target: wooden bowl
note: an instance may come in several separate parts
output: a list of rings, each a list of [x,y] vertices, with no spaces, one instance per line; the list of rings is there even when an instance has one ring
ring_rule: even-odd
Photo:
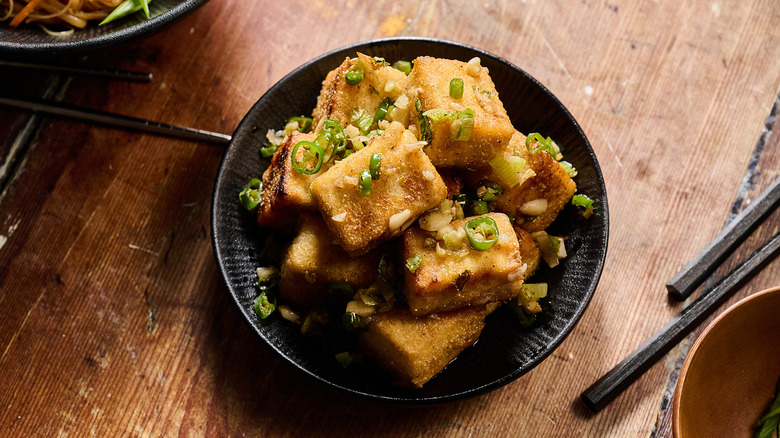
[[[780,374],[780,286],[754,294],[736,303],[715,319],[700,335],[689,352],[683,365],[676,388],[673,407],[673,433],[676,438],[715,437],[753,437],[753,426],[762,415],[773,399]]]

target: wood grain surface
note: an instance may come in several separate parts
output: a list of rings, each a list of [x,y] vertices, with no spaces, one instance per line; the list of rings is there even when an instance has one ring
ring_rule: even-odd
[[[686,306],[669,299],[664,284],[780,173],[777,109],[780,78],[780,5],[776,0],[722,1],[534,1],[268,1],[213,0],[174,25],[142,41],[75,60],[81,64],[152,72],[152,83],[129,83],[1,68],[0,93],[29,96],[230,134],[258,98],[283,76],[315,56],[355,42],[387,36],[428,36],[465,43],[498,55],[533,75],[564,103],[589,137],[600,163],[608,190],[611,225],[607,260],[596,294],[576,328],[556,351],[532,371],[504,387],[473,399],[418,409],[367,402],[320,385],[283,362],[246,326],[221,280],[211,248],[209,215],[212,189],[223,150],[218,146],[137,133],[0,107],[0,261],[0,435],[70,437],[272,436],[621,437],[671,437],[671,399],[680,366],[697,332],[687,338],[599,414],[592,414],[581,402],[578,395]],[[707,287],[778,230],[780,215],[774,213],[703,287]],[[780,262],[775,261],[752,279],[724,307],[751,293],[778,285]]]

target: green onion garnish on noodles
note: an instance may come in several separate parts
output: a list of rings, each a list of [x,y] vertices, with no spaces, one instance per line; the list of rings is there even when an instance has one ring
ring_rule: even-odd
[[[99,25],[103,25],[139,11],[143,9],[145,11],[147,18],[149,18],[148,3],[152,0],[126,0],[118,5],[104,20],[99,23]]]

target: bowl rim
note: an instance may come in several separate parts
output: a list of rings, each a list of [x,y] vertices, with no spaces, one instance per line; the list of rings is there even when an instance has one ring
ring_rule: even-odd
[[[536,87],[560,109],[566,118],[566,123],[571,125],[583,141],[587,154],[592,161],[599,188],[603,197],[603,218],[604,224],[601,237],[604,243],[592,277],[592,287],[588,290],[583,303],[576,310],[560,331],[566,334],[552,340],[543,354],[539,354],[524,366],[488,383],[465,390],[444,395],[421,398],[378,395],[339,384],[307,369],[287,355],[282,349],[265,338],[256,326],[252,327],[267,346],[288,363],[309,377],[329,387],[366,399],[386,403],[412,405],[426,405],[437,404],[470,398],[499,388],[517,379],[535,367],[553,353],[568,336],[579,321],[592,300],[603,270],[608,249],[609,227],[609,212],[607,200],[607,190],[601,169],[590,142],[579,124],[570,112],[555,95],[535,78],[519,67],[498,55],[470,45],[446,39],[414,36],[403,37],[386,37],[360,41],[332,49],[305,62],[282,77],[261,96],[247,113],[234,131],[233,139],[228,146],[219,167],[217,176],[222,175],[228,154],[235,143],[236,134],[252,125],[250,116],[266,97],[284,84],[288,78],[337,53],[353,51],[357,48],[376,45],[410,42],[441,44],[465,49],[490,58],[521,74]],[[213,248],[220,273],[227,284],[227,277],[222,255],[217,242],[217,226],[216,213],[219,182],[213,191],[211,226]],[[243,315],[243,307],[228,283],[228,291]]]
[[[684,383],[690,368],[691,364],[696,353],[706,340],[709,334],[720,321],[726,318],[731,314],[739,310],[752,301],[759,300],[768,295],[780,293],[780,285],[753,293],[741,299],[730,306],[710,322],[698,336],[691,347],[686,356],[680,371],[678,377],[675,387],[672,409],[672,430],[674,438],[682,438],[681,421],[680,417],[681,413],[681,400]]]
[[[64,41],[24,43],[0,41],[0,55],[16,58],[42,58],[83,55],[137,39],[150,36],[160,31],[165,27],[177,21],[196,9],[202,6],[210,0],[181,0],[178,4],[159,14],[148,19],[121,29],[85,39]]]

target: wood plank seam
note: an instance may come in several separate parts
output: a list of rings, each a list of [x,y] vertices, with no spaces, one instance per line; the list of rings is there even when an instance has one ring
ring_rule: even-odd
[[[2,163],[0,163],[0,204],[2,204],[7,189],[18,173],[23,167],[27,155],[31,148],[34,141],[37,137],[42,123],[43,117],[36,113],[32,113],[29,117],[24,127],[17,135],[14,139],[7,155]],[[43,93],[43,98],[47,99],[56,96],[56,99],[61,100],[70,85],[70,78],[63,79],[62,75],[55,75],[50,79],[50,83]]]
[[[755,182],[759,175],[757,170],[764,148],[773,131],[773,127],[780,102],[780,93],[779,93],[762,128],[762,133],[754,148],[752,155],[736,197],[728,220],[724,226],[730,222],[746,207],[745,203],[748,193],[754,188]],[[674,361],[674,366],[668,379],[660,404],[657,416],[649,438],[658,438],[660,433],[664,431],[662,424],[670,407],[681,369],[688,352],[692,346],[693,342],[700,332],[695,331],[685,339],[670,354],[676,354]],[[709,287],[716,280],[710,277],[704,287]]]

